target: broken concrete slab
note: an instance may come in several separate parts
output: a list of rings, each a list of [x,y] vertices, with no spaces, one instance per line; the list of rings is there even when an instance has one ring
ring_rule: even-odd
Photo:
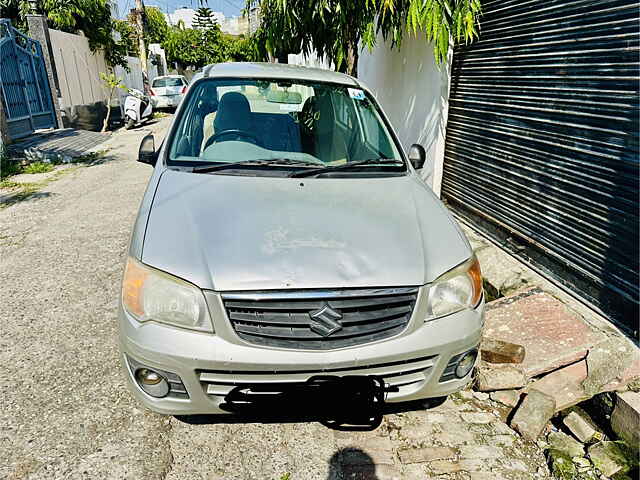
[[[541,392],[534,390],[528,393],[516,411],[510,425],[524,437],[534,442],[543,431],[548,422],[555,413],[555,400],[551,397]]]
[[[591,348],[602,340],[602,335],[594,330],[578,315],[572,311],[558,299],[539,289],[535,288],[520,292],[487,304],[484,338],[499,340],[523,346],[527,355],[519,366],[529,378],[551,371],[583,359]]]
[[[526,383],[526,378],[522,370],[510,364],[506,364],[498,366],[492,366],[482,361],[477,370],[477,386],[478,390],[485,392],[489,391],[514,389],[523,387]]]
[[[480,348],[481,354],[481,359],[490,363],[522,363],[525,357],[525,350],[523,346],[517,344],[489,338],[483,338]]]
[[[571,458],[576,457],[582,457],[585,453],[583,444],[567,434],[557,431],[559,432],[550,432],[547,438],[550,448],[563,452],[566,455]]]
[[[624,446],[621,442],[605,441],[593,445],[588,449],[589,456],[595,467],[608,478],[618,473],[625,473],[630,470],[631,466],[629,461],[625,455]]]
[[[619,374],[618,377],[603,386],[603,391],[624,391],[628,389],[634,389],[638,391],[638,385],[640,385],[640,350],[636,349],[634,352],[634,359],[630,366]]]
[[[592,396],[603,391],[606,385],[614,383],[620,383],[624,373],[631,367],[636,359],[637,349],[625,338],[612,336],[599,343],[589,350],[586,360],[588,367],[588,374],[582,385],[586,393]]]
[[[576,438],[583,443],[590,443],[604,438],[602,433],[587,413],[581,409],[577,408],[571,411],[563,420],[563,424],[567,427]]]
[[[629,391],[616,394],[615,408],[611,417],[611,426],[614,432],[631,447],[637,452],[640,450],[640,393]]]
[[[520,400],[522,390],[501,390],[497,391],[491,392],[490,397],[493,401],[495,401],[512,408],[516,406]]]
[[[548,374],[529,385],[527,390],[536,390],[553,397],[556,402],[556,411],[560,411],[590,398],[590,395],[586,394],[582,386],[582,382],[587,378],[587,362],[583,360],[574,364],[562,368]]]

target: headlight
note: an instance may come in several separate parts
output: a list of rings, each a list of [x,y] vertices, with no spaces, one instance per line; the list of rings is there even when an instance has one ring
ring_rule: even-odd
[[[212,325],[202,291],[194,285],[165,273],[149,267],[130,257],[126,266],[122,291],[122,300],[125,309],[140,322],[153,321],[190,329],[213,332]]]
[[[473,309],[478,305],[482,297],[482,277],[479,263],[475,255],[470,260],[448,272],[441,276],[429,286],[428,299],[428,309],[427,320],[438,318],[466,309]]]

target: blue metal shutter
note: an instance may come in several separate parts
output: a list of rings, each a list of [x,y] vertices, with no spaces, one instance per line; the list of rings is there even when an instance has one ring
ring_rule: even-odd
[[[479,42],[455,49],[454,55],[442,190],[443,198],[463,220],[471,222],[502,243],[516,255],[570,289],[621,326],[637,331],[639,290],[638,186],[639,176],[639,2],[627,0],[497,0],[484,3]]]

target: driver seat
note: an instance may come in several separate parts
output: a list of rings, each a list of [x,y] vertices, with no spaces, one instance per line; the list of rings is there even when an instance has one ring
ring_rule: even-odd
[[[214,121],[214,133],[217,134],[229,130],[240,130],[246,132],[251,132],[251,112],[250,105],[246,97],[242,94],[238,92],[227,92],[221,98],[219,102],[216,117]]]

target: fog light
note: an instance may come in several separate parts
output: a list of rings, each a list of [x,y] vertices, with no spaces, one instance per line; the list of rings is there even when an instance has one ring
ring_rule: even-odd
[[[165,397],[169,392],[169,385],[166,379],[159,373],[150,369],[144,368],[140,368],[135,373],[136,380],[141,389],[151,396],[158,398]]]
[[[462,378],[469,374],[475,364],[475,362],[477,355],[477,350],[472,350],[464,355],[459,361],[456,367],[455,374],[458,378]]]

